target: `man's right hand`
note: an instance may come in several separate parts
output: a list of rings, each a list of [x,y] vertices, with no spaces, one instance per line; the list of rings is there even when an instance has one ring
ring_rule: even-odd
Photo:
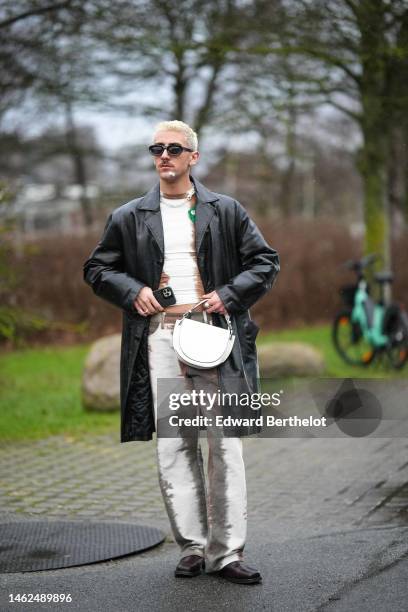
[[[134,301],[134,306],[139,314],[143,316],[147,316],[155,314],[164,311],[164,309],[159,303],[154,296],[151,288],[147,287],[143,287],[138,294],[137,297]]]

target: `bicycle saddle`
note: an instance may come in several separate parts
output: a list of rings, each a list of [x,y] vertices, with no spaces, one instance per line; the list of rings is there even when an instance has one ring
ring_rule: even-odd
[[[392,282],[394,278],[394,277],[393,273],[389,271],[383,271],[374,274],[374,277],[377,283],[383,283]]]

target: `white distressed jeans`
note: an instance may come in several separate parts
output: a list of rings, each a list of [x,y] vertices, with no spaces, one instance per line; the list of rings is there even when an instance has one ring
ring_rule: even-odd
[[[206,479],[201,447],[202,439],[197,426],[195,433],[190,430],[188,437],[157,437],[157,460],[159,483],[173,534],[181,552],[181,558],[192,554],[204,556],[206,573],[217,571],[233,561],[242,560],[247,530],[247,501],[245,471],[242,450],[242,440],[238,437],[225,437],[212,433],[212,428],[207,426],[208,462]],[[218,379],[217,370],[194,370],[194,376],[188,376],[189,369],[180,363],[172,346],[172,335],[175,321],[180,315],[159,313],[151,317],[148,337],[149,365],[157,432],[158,404],[157,379],[180,379],[187,388],[216,393],[218,389]],[[203,313],[193,313],[192,317],[202,321]]]

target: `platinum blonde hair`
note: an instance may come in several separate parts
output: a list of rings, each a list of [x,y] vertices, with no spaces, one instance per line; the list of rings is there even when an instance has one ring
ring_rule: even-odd
[[[189,125],[181,121],[177,120],[173,120],[171,121],[163,121],[157,124],[154,129],[154,136],[160,131],[170,130],[178,132],[183,134],[186,138],[188,146],[194,150],[192,151],[198,151],[198,139],[197,135]]]

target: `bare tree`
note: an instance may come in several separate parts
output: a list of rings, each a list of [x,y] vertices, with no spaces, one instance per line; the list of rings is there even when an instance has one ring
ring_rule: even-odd
[[[91,205],[87,197],[87,182],[86,155],[81,145],[75,118],[75,110],[82,106],[96,107],[106,103],[109,95],[100,80],[101,66],[92,61],[98,49],[90,34],[92,21],[96,14],[96,6],[92,0],[75,0],[45,5],[34,0],[28,0],[17,7],[10,2],[3,10],[0,30],[6,39],[0,50],[0,83],[3,94],[0,100],[0,118],[7,121],[7,111],[24,106],[27,100],[36,117],[59,120],[65,125],[66,143],[66,153],[71,157],[75,182],[81,186],[81,203],[85,225],[91,225],[93,218]]]
[[[135,92],[142,87],[158,88],[161,97],[143,105],[143,112],[147,115],[174,117],[190,122],[198,133],[215,117],[220,93],[223,89],[225,73],[240,53],[239,47],[246,35],[245,16],[248,9],[245,4],[236,0],[181,0],[176,4],[161,0],[118,0],[116,11],[104,15],[103,20],[94,28],[104,28],[97,34],[118,61],[114,72],[123,91],[129,91],[130,84]]]
[[[389,203],[387,187],[389,166],[387,162],[392,129],[400,103],[400,98],[391,86],[392,76],[398,73],[397,81],[402,76],[401,64],[406,65],[408,54],[407,40],[403,34],[408,14],[408,7],[404,0],[389,2],[385,0],[316,0],[312,2],[303,0],[287,4],[286,47],[268,49],[268,53],[289,53],[313,68],[313,75],[308,69],[305,81],[309,95],[316,96],[316,101],[330,104],[353,120],[359,127],[363,143],[357,161],[364,185],[364,203],[366,230],[366,250],[383,253],[386,264],[390,264]]]

